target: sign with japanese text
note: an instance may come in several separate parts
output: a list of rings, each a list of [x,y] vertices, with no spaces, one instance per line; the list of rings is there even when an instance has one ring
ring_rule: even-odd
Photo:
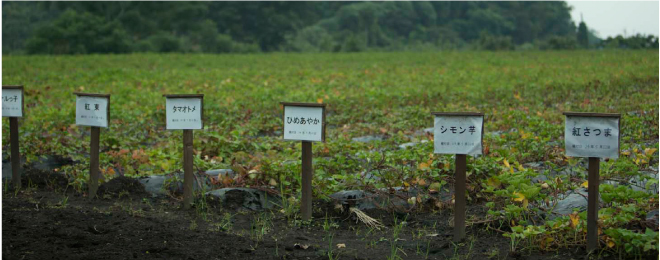
[[[283,138],[287,140],[316,141],[324,141],[324,112],[325,108],[323,105],[311,103],[282,103],[284,106],[284,114],[283,119],[284,123]]]
[[[77,96],[76,101],[76,124],[78,125],[102,127],[108,127],[109,117],[109,95],[86,94],[80,93],[76,93]]]
[[[23,88],[20,86],[3,86],[2,93],[2,117],[23,117]]]
[[[441,154],[462,154],[477,155],[482,154],[483,118],[483,114],[477,113],[432,113],[435,115],[434,126],[434,153]]]
[[[565,124],[565,148],[567,156],[577,157],[619,158],[619,123],[620,119],[618,114],[601,114],[575,113],[567,112]]]
[[[203,95],[166,95],[166,129],[203,129]]]

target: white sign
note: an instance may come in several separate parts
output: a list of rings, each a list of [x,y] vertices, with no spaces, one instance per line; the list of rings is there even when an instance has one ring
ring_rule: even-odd
[[[23,103],[22,96],[22,89],[2,89],[2,117],[22,117],[22,107]]]
[[[172,98],[168,97],[166,100],[166,129],[202,129],[202,97],[192,97],[180,98],[182,97]]]
[[[79,125],[89,126],[104,127],[108,127],[108,97],[100,97],[77,95],[76,104],[76,124]]]
[[[436,115],[434,123],[434,153],[441,154],[462,154],[477,155],[482,154],[482,142],[483,120],[483,116],[456,116]]]
[[[565,129],[565,148],[567,156],[576,157],[618,158],[619,154],[619,118],[613,117],[566,116]]]
[[[308,107],[284,105],[284,134],[283,138],[286,140],[319,141],[323,141],[323,107]]]

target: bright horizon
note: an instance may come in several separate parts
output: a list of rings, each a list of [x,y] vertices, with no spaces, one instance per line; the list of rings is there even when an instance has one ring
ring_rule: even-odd
[[[623,35],[630,36],[638,33],[646,35],[651,34],[657,36],[659,35],[659,10],[660,6],[658,1],[567,1],[568,5],[573,7],[571,13],[572,19],[577,26],[580,22],[582,16],[588,28],[597,31],[600,38],[604,39],[608,37],[613,37],[617,35]]]

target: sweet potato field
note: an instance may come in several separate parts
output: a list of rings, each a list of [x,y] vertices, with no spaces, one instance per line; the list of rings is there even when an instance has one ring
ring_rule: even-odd
[[[9,259],[41,259],[45,258],[90,259],[162,258],[187,259],[510,259],[629,258],[658,259],[658,51],[592,51],[546,52],[477,52],[207,55],[195,54],[150,54],[58,56],[3,56],[2,85],[24,85],[25,112],[19,123],[23,187],[18,191],[9,184],[9,121],[3,118],[2,255]],[[587,158],[565,157],[563,111],[621,113],[620,158],[600,161],[599,249],[588,255],[586,248]],[[454,191],[454,155],[433,154],[433,111],[471,111],[484,113],[483,156],[467,156],[467,238],[461,242],[452,242]],[[282,102],[326,103],[326,141],[313,143],[313,219],[307,222],[300,219],[301,142],[282,140]],[[194,131],[195,200],[192,210],[181,209],[183,172],[182,130],[165,130],[165,94],[204,94],[204,129]],[[101,183],[97,199],[88,200],[90,129],[75,124],[75,92],[111,94],[111,118],[109,127],[101,129],[100,148]]]

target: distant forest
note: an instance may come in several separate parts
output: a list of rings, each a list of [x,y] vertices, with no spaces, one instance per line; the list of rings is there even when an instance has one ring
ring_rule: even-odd
[[[582,22],[577,27],[571,19],[569,6],[564,2],[3,2],[2,18],[3,54],[63,54],[161,52],[247,53],[280,51],[289,52],[417,51],[466,49],[481,50],[573,49],[582,48],[658,48],[658,37],[639,35],[601,39]]]

